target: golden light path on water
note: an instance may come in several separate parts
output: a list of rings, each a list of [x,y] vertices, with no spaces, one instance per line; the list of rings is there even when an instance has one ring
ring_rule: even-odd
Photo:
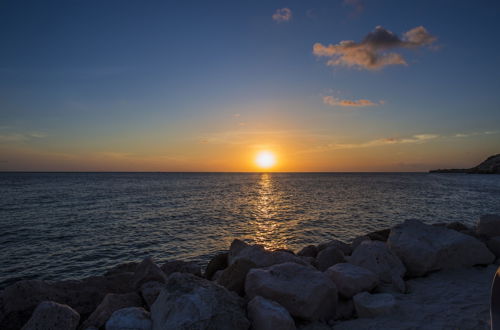
[[[260,244],[269,250],[273,250],[281,248],[287,248],[287,235],[284,233],[290,233],[289,223],[276,219],[279,213],[279,207],[283,207],[283,192],[273,183],[272,176],[268,173],[262,173],[257,184],[257,196],[254,207],[255,217],[250,224],[251,228],[254,228],[254,234],[253,239],[256,244]]]

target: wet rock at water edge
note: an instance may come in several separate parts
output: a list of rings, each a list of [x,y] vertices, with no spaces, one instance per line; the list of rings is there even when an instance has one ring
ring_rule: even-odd
[[[44,301],[37,306],[28,322],[22,327],[22,330],[40,330],[44,329],[59,330],[73,330],[77,328],[81,316],[73,309],[70,306],[61,304],[51,301]]]

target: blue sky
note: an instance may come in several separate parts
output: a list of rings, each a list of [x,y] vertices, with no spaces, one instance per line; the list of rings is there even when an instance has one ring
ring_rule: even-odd
[[[0,1],[0,170],[78,170],[241,171],[252,170],[252,155],[262,149],[274,150],[280,161],[276,170],[305,171],[419,171],[438,166],[471,166],[490,154],[500,153],[500,46],[497,41],[500,30],[500,5],[494,1],[302,1],[270,1],[250,2],[228,1]],[[359,49],[381,55],[392,53],[404,59],[405,65],[392,63],[374,68],[356,61],[350,50],[338,47],[343,40],[352,40]],[[333,46],[355,64],[350,66],[340,63],[327,65],[328,60],[340,55],[320,57],[312,52],[315,43]],[[363,38],[379,26],[398,40],[389,45],[363,43]],[[429,39],[412,43],[405,33],[422,26]]]

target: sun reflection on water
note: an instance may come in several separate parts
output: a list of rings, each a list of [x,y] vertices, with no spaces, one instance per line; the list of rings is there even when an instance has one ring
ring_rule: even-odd
[[[259,244],[270,250],[288,247],[287,246],[285,238],[280,235],[280,230],[284,223],[277,221],[276,217],[278,213],[279,200],[282,194],[273,182],[272,176],[268,173],[262,173],[258,182],[257,183],[257,195],[255,203],[255,217],[251,223],[251,227],[255,229],[253,240],[254,238],[255,243]]]

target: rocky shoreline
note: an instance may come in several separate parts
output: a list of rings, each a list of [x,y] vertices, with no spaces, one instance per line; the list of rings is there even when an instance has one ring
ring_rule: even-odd
[[[408,220],[392,228],[375,232],[356,238],[349,244],[336,240],[307,246],[296,253],[288,250],[269,251],[258,245],[251,245],[235,239],[227,252],[214,255],[204,271],[196,263],[173,260],[158,266],[151,258],[119,265],[107,271],[104,275],[65,281],[21,280],[0,291],[0,329],[93,329],[115,330],[120,329],[288,329],[381,329],[394,328],[405,329],[434,328],[489,329],[489,289],[500,258],[500,215],[485,215],[480,218],[474,229],[459,223],[428,225],[416,220]]]

